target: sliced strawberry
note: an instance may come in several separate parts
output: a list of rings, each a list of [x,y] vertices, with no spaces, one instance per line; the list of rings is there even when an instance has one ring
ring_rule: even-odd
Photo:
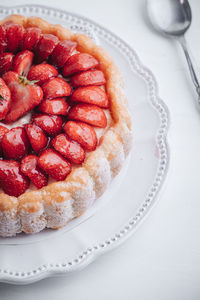
[[[5,29],[1,24],[0,26],[0,53],[3,53],[5,50],[7,46],[6,30]]]
[[[36,46],[35,51],[35,55],[36,61],[37,63],[41,63],[42,61],[47,60],[50,54],[51,54],[58,43],[59,42],[58,38],[54,35],[50,34],[43,34],[40,39],[37,45]]]
[[[23,158],[21,162],[21,166],[20,168],[22,173],[28,177],[35,186],[39,189],[47,185],[48,181],[48,178],[46,174],[39,169],[37,165],[38,159],[38,157],[34,155],[28,155]]]
[[[18,49],[20,43],[23,38],[24,32],[24,28],[22,25],[13,23],[8,23],[3,25],[6,31],[7,43],[7,51],[10,52],[15,53]]]
[[[32,64],[34,55],[33,52],[32,52],[28,50],[24,50],[24,51],[18,53],[14,59],[13,64],[13,71],[17,72],[20,75],[27,75],[28,72]]]
[[[43,64],[36,65],[31,68],[27,76],[28,79],[31,80],[35,80],[39,81],[37,83],[38,85],[42,85],[45,82],[51,78],[56,76],[58,75],[58,71],[52,66],[48,64],[43,63]]]
[[[20,171],[20,166],[19,162],[10,160],[0,160],[0,184],[5,193],[11,196],[13,196],[17,197],[24,193],[29,186],[29,181],[27,177],[23,175]]]
[[[20,44],[20,48],[23,50],[33,50],[36,45],[38,42],[40,38],[41,34],[41,29],[36,27],[30,27],[26,29],[22,40]]]
[[[2,125],[0,125],[0,142],[1,142],[3,137],[5,134],[6,133],[10,130],[6,127]]]
[[[92,55],[85,53],[79,53],[72,55],[67,61],[63,68],[63,76],[65,76],[66,77],[78,72],[85,71],[98,66],[99,63],[98,62]]]
[[[1,53],[0,56],[0,76],[3,75],[3,74],[11,69],[13,59],[14,55],[11,53]]]
[[[94,105],[84,104],[79,104],[71,108],[71,109],[68,114],[68,118],[72,120],[75,120],[84,122],[94,126],[105,128],[107,125],[107,119],[105,114],[103,110],[99,107]]]
[[[95,131],[94,128],[87,124],[82,122],[69,121],[65,124],[64,129],[64,130],[66,133],[70,138],[71,139],[77,142],[85,149],[89,151],[92,151],[96,149],[97,143],[97,136]]]
[[[58,78],[53,78],[49,80],[42,85],[42,87],[44,94],[45,98],[52,98],[68,96],[71,94],[71,88],[69,84],[61,78],[60,78],[56,77]]]
[[[4,135],[1,142],[1,145],[4,157],[8,159],[19,159],[28,153],[29,147],[29,142],[25,129],[21,127],[15,127],[17,128],[13,128],[6,133]]]
[[[77,43],[73,41],[67,40],[62,40],[64,41],[59,42],[52,53],[50,57],[50,63],[54,65],[59,68],[63,67],[66,62],[72,54],[75,49],[76,49]]]
[[[87,86],[94,85],[101,85],[105,84],[106,80],[105,79],[104,74],[102,71],[98,70],[90,70],[88,71],[82,72],[73,76],[71,79],[71,83],[73,87]]]
[[[80,164],[84,161],[85,157],[85,152],[83,148],[76,142],[71,140],[64,134],[61,134],[57,136],[51,142],[53,147],[65,157],[71,161],[73,163]]]
[[[4,119],[8,112],[10,106],[11,100],[11,94],[9,89],[2,78],[0,78],[0,120]]]
[[[71,98],[72,101],[81,102],[92,104],[105,108],[107,108],[109,107],[109,103],[108,98],[106,94],[100,87],[94,86],[89,86],[85,87],[81,87],[75,90],[72,95]]]
[[[48,140],[45,134],[41,128],[34,124],[26,124],[25,127],[26,132],[28,136],[31,146],[35,153],[37,153],[46,147],[47,145]]]
[[[29,81],[23,76],[19,76],[16,72],[10,71],[3,75],[3,78],[10,89],[11,93],[11,104],[9,113],[6,116],[5,121],[8,122],[12,122],[16,120],[31,110],[41,102],[43,97],[43,92],[41,88],[33,83]]]
[[[64,98],[56,98],[52,99],[47,99],[42,101],[38,107],[38,109],[39,111],[47,114],[58,115],[67,115],[68,109],[69,109],[69,105],[67,103]]]
[[[47,149],[43,151],[38,160],[38,165],[39,167],[53,178],[56,180],[64,180],[71,171],[71,164],[59,154],[59,153],[52,149]]]
[[[3,137],[5,134],[6,133],[10,130],[9,129],[1,125],[0,126],[0,155],[2,155],[2,151],[1,142],[3,138]]]
[[[59,116],[48,115],[42,114],[35,114],[32,119],[34,123],[47,133],[49,135],[56,135],[62,131],[62,127],[63,121],[61,117]]]

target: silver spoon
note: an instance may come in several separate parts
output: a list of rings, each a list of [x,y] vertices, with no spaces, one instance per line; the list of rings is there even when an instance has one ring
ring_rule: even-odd
[[[192,19],[192,15],[190,6],[188,0],[147,0],[147,9],[149,17],[154,27],[160,32],[166,35],[166,36],[173,37],[177,39],[181,45],[185,55],[188,65],[193,83],[194,83],[198,96],[198,100],[200,104],[200,86],[188,49],[184,34],[187,31],[191,24]]]

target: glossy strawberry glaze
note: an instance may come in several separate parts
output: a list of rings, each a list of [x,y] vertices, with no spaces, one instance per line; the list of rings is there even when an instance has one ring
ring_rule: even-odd
[[[67,121],[64,127],[64,129],[65,133],[73,140],[79,142],[80,145],[84,148],[90,151],[95,150],[97,145],[97,137],[95,131],[93,127],[89,126],[85,123],[81,122]]]
[[[0,72],[3,78],[0,93],[5,102],[0,107],[0,156],[0,185],[8,195],[19,196],[27,190],[39,189],[51,182],[65,179],[73,168],[81,166],[90,151],[94,151],[103,135],[110,126],[112,119],[109,109],[109,100],[104,87],[106,82],[103,72],[98,69],[99,61],[91,55],[76,51],[77,43],[67,40],[60,42],[57,37],[51,34],[43,34],[39,28],[29,28],[25,30],[21,25],[13,24],[8,24],[0,27],[0,59],[3,63]],[[7,39],[4,46],[4,34]],[[13,193],[10,184],[14,184]],[[2,53],[9,49],[10,53]]]
[[[6,133],[3,137],[1,141],[1,147],[3,154],[3,156],[7,159],[13,159],[18,160],[23,157],[28,153],[29,149],[29,142],[25,129],[21,127],[15,127]]]
[[[39,158],[38,163],[39,167],[46,172],[51,175],[52,178],[56,180],[64,180],[66,177],[71,171],[71,164],[65,159],[59,153],[52,149],[46,149],[41,155]],[[58,169],[58,172],[55,172],[55,168]]]

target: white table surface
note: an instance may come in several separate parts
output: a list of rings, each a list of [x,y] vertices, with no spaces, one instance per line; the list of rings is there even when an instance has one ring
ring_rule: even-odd
[[[134,235],[119,248],[101,257],[82,271],[66,277],[52,278],[27,286],[12,286],[0,283],[0,299],[4,300],[45,299],[71,299],[75,300],[92,299],[98,300],[102,299],[151,300],[200,300],[200,294],[200,114],[194,104],[196,96],[189,78],[187,67],[182,52],[175,42],[161,37],[152,30],[146,17],[145,6],[145,0],[103,0],[99,1],[89,0],[74,0],[70,1],[60,0],[36,0],[30,2],[52,6],[81,14],[90,18],[110,29],[131,45],[139,55],[143,63],[151,69],[157,78],[161,97],[168,106],[171,114],[171,124],[168,136],[171,150],[171,160],[169,173],[158,202],[146,220]],[[196,62],[200,67],[200,0],[190,0],[193,12],[193,23],[187,35],[187,39],[193,52]],[[5,0],[0,3],[9,5],[30,3],[29,1]]]

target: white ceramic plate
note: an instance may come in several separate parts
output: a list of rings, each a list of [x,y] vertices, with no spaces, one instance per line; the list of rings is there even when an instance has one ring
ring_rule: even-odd
[[[7,14],[17,13],[29,16],[39,16],[53,23],[59,23],[74,30],[86,33],[110,53],[124,76],[125,86],[133,121],[133,131],[134,137],[133,150],[122,171],[101,199],[97,200],[95,204],[81,217],[71,222],[64,228],[58,231],[47,230],[33,236],[21,234],[15,238],[5,239],[0,238],[0,281],[18,284],[30,283],[47,277],[79,270],[95,259],[101,254],[116,247],[132,234],[150,210],[152,206],[158,198],[158,194],[165,178],[168,166],[169,156],[166,138],[169,117],[167,108],[158,96],[156,82],[151,72],[141,64],[136,54],[126,43],[106,29],[85,18],[66,12],[47,7],[32,5],[27,5],[9,8],[0,7],[0,19],[4,18]]]

